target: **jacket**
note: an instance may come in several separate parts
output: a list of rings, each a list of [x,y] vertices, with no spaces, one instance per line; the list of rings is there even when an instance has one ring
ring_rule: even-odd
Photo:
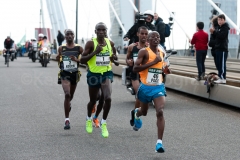
[[[155,22],[156,31],[160,34],[160,43],[164,43],[165,41],[165,24],[161,18],[159,16],[158,18]]]
[[[208,48],[208,34],[202,30],[198,30],[193,36],[192,41],[191,39],[191,44],[194,44],[197,51],[200,50],[207,50]]]
[[[9,49],[11,49],[13,45],[14,42],[11,38],[10,41],[7,41],[7,39],[5,39],[4,44],[4,48]]]
[[[154,25],[150,23],[148,23],[144,21],[139,21],[132,26],[124,37],[124,38],[128,37],[130,39],[129,44],[130,45],[132,43],[138,42],[139,40],[138,35],[137,37],[138,28],[142,26],[144,26],[148,28],[148,30],[156,31],[154,30],[156,30]]]
[[[228,34],[230,29],[228,23],[225,23],[221,26],[220,26],[216,29],[215,30],[213,33],[213,35],[215,38],[215,50],[226,51],[228,51]]]

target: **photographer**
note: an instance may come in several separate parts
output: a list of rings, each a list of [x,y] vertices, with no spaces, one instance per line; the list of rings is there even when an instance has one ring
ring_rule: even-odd
[[[145,11],[142,15],[141,13],[136,15],[136,23],[132,26],[124,37],[123,37],[125,41],[129,40],[130,38],[129,44],[134,43],[139,41],[137,34],[138,30],[139,27],[144,26],[148,28],[148,30],[150,30],[155,31],[155,27],[152,23],[154,16],[154,15],[153,11],[149,10]]]

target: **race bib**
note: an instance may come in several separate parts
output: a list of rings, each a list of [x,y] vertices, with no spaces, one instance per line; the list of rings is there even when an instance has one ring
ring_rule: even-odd
[[[110,53],[108,52],[104,53],[96,54],[96,65],[99,66],[109,66],[110,62],[110,58],[108,57],[110,57]]]
[[[78,69],[77,68],[77,62],[70,60],[72,59],[67,56],[64,56],[63,59],[64,70]]]
[[[135,63],[138,57],[138,53],[133,53],[133,59]]]
[[[162,70],[160,69],[154,68],[150,68],[148,69],[147,82],[149,84],[158,84],[162,83]]]

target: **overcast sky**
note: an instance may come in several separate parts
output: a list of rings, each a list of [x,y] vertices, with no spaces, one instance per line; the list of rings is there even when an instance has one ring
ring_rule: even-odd
[[[18,43],[26,31],[27,39],[34,37],[34,28],[39,28],[40,15],[40,0],[0,0],[0,7],[1,5],[0,14],[1,24],[0,37],[0,41],[3,41],[0,44],[0,48],[3,49],[3,42],[6,37],[11,34],[11,37]],[[109,28],[110,26],[109,15],[108,0],[78,0],[79,4],[79,18],[78,37],[88,37],[94,34],[94,28],[95,24],[101,21],[105,22]],[[162,0],[170,10],[176,12],[176,17],[179,22],[184,29],[191,38],[194,33],[196,26],[196,0]],[[75,30],[75,22],[76,0],[61,0],[63,7],[66,19],[67,19],[68,28]],[[186,36],[179,26],[175,22],[173,33],[174,45],[175,49],[184,49],[186,42]],[[163,18],[166,23],[168,23],[169,14],[158,0],[157,7],[157,13]],[[46,5],[45,0],[43,0],[44,4],[44,8],[45,26],[51,29],[51,25]],[[171,44],[172,47],[172,40],[170,40]],[[167,46],[169,43],[167,40]]]

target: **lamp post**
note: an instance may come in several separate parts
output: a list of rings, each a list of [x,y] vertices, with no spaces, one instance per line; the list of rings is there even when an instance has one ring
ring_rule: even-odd
[[[76,31],[75,42],[77,45],[78,41],[78,0],[76,0]]]

